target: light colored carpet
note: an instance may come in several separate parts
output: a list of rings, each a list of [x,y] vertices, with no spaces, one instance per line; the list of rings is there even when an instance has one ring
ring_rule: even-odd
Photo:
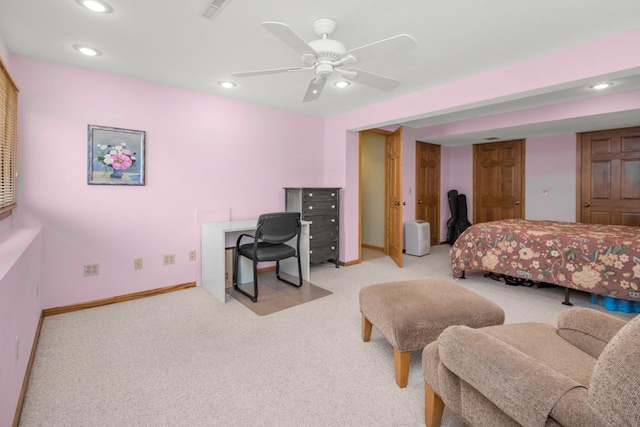
[[[358,293],[363,286],[375,283],[427,277],[449,279],[448,246],[432,247],[432,253],[424,257],[404,256],[405,268],[399,270],[388,256],[345,268],[322,264],[312,268],[311,280],[334,294],[266,316],[257,316],[235,300],[222,304],[201,288],[197,288],[45,318],[21,419],[21,426],[423,426],[423,381],[419,352],[413,352],[408,387],[402,390],[395,386],[392,348],[374,327],[370,343],[362,343]],[[538,321],[555,324],[558,315],[569,308],[561,304],[564,290],[555,287],[538,289],[510,287],[477,274],[469,274],[467,279],[453,282],[493,300],[505,309],[507,322]],[[587,294],[572,297],[574,304],[606,311],[602,307],[590,304]],[[444,426],[453,427],[462,425],[454,415],[445,412]],[[615,312],[627,320],[633,316]]]

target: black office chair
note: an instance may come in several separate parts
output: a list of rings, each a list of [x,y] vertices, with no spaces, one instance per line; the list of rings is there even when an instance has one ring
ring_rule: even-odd
[[[268,261],[276,261],[276,275],[277,279],[299,288],[303,284],[300,255],[300,235],[301,225],[299,212],[279,212],[262,214],[258,219],[255,235],[243,233],[238,237],[234,254],[233,285],[234,289],[251,298],[252,302],[257,302],[258,294],[258,286],[257,263]],[[253,261],[253,283],[254,291],[253,295],[245,291],[238,286],[238,264],[239,256],[243,256]],[[279,270],[279,261],[292,257],[297,257],[299,285],[280,277]],[[243,237],[254,238],[252,243],[240,244]],[[295,248],[285,243],[297,236]]]

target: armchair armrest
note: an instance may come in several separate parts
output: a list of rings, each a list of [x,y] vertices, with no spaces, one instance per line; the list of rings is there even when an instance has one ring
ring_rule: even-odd
[[[438,340],[438,347],[441,362],[462,380],[482,394],[506,414],[522,425],[533,426],[544,426],[550,412],[558,400],[569,391],[580,386],[577,382],[545,365],[537,362],[529,356],[481,330],[462,326],[451,326],[443,331]]]
[[[573,308],[564,312],[559,316],[558,323],[558,334],[564,339],[593,357],[598,358],[605,347],[608,343],[626,323],[625,321],[607,314],[592,309],[582,308]]]

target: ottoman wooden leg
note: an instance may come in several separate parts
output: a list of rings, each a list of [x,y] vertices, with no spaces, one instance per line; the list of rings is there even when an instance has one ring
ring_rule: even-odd
[[[396,381],[397,385],[401,388],[406,388],[408,381],[408,377],[410,365],[411,353],[408,351],[404,352],[400,352],[399,350],[394,348],[394,355],[395,373]]]
[[[366,318],[364,314],[362,316],[362,337],[364,342],[369,342],[370,340],[371,335],[372,331],[372,323]]]
[[[425,383],[425,425],[428,427],[440,427],[442,417],[444,409],[444,404],[440,397]]]

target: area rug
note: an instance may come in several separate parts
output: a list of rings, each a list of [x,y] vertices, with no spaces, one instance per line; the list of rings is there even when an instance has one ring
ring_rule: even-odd
[[[258,315],[263,316],[287,309],[332,294],[332,292],[305,281],[300,288],[295,287],[277,280],[274,271],[268,271],[258,274],[258,301],[254,303],[250,298],[237,291],[232,287],[226,289],[226,294],[242,304]],[[253,284],[250,283],[239,286],[244,290],[253,293]],[[295,283],[297,279],[282,273],[281,276]]]

